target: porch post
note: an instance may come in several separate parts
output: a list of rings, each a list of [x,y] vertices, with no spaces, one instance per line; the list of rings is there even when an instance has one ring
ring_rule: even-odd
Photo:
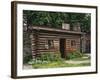
[[[81,38],[81,51],[84,52],[86,51],[86,43],[85,34],[84,32]]]

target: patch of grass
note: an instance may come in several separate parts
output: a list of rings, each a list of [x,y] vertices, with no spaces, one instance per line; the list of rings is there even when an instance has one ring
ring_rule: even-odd
[[[90,63],[82,63],[77,65],[84,66],[90,66],[92,64]]]
[[[90,66],[90,62],[86,63],[88,62],[76,63],[66,63],[66,59],[62,59],[60,53],[59,52],[55,53],[52,53],[49,52],[45,53],[41,53],[43,54],[39,57],[41,58],[37,58],[35,59],[30,61],[29,64],[31,64],[34,69],[43,68],[53,68],[66,67],[77,67],[86,66]],[[69,58],[69,60],[76,61],[81,61],[90,60],[90,59],[87,55],[83,55],[83,54],[77,51],[75,52],[70,53],[67,57],[67,61]],[[86,58],[83,58],[84,57]]]
[[[54,62],[52,62],[40,64],[35,64],[31,65],[34,66],[32,67],[36,69],[41,68],[52,68],[65,67],[77,67],[86,66],[90,66],[90,63],[86,63],[74,64],[67,63],[58,61]]]
[[[84,56],[83,55],[80,51],[72,51],[68,53],[66,57],[67,60],[70,59],[80,58]]]
[[[70,60],[76,61],[80,61],[89,60],[89,58],[75,58]]]

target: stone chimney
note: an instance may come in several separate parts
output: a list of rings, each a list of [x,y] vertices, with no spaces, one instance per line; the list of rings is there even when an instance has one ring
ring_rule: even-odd
[[[75,23],[73,25],[73,31],[79,31],[80,32],[81,31],[80,24],[79,22]]]
[[[70,30],[70,24],[64,23],[62,23],[62,29],[69,30]]]

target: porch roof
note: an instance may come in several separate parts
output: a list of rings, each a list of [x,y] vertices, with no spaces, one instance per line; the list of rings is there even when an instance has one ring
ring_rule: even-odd
[[[80,35],[85,33],[77,31],[71,31],[63,29],[59,29],[46,27],[34,26],[30,27],[31,31],[32,30],[44,31],[55,32],[62,33],[75,34],[80,34]]]

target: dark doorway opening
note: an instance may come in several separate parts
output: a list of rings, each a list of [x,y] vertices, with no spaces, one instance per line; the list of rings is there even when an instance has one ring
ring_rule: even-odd
[[[60,48],[61,58],[65,58],[66,56],[66,39],[62,38],[61,40],[60,38]]]
[[[86,40],[86,51],[84,52],[89,53],[91,52],[90,49],[91,51],[90,40]]]

